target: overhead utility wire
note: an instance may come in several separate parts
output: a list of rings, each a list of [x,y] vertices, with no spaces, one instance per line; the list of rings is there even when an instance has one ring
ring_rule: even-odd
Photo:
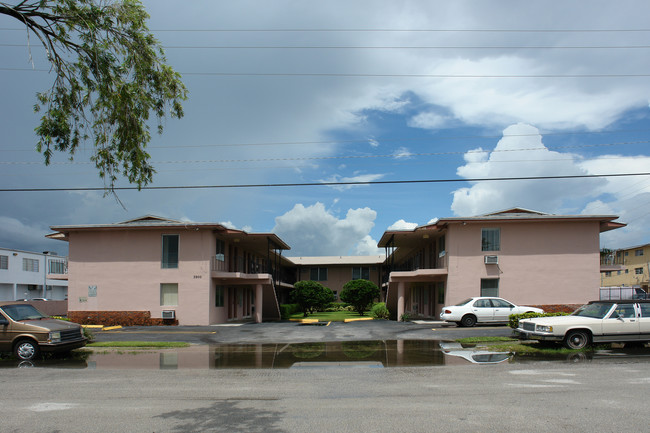
[[[172,190],[205,189],[248,188],[283,187],[322,186],[359,185],[413,184],[432,183],[484,182],[491,181],[507,181],[540,180],[593,178],[614,177],[643,176],[650,176],[650,172],[644,173],[593,174],[589,175],[546,176],[528,177],[473,178],[455,179],[400,180],[386,181],[350,181],[328,182],[286,183],[264,184],[241,184],[219,185],[157,186],[141,187],[116,187],[112,189],[116,191],[137,190]],[[17,188],[13,189],[2,188],[0,192],[45,192],[68,191],[105,191],[107,188],[99,187],[77,187],[73,188]]]
[[[472,79],[481,78],[636,78],[641,78],[650,77],[650,73],[642,74],[639,73],[635,74],[614,73],[606,74],[503,74],[486,75],[474,74],[458,75],[460,74],[380,74],[358,73],[256,73],[234,72],[186,72],[180,71],[181,75],[194,76],[224,76],[247,77],[346,77],[373,78],[468,78]],[[50,69],[14,68],[1,67],[0,71],[11,71],[50,72]]]
[[[407,32],[422,33],[445,33],[449,32],[468,33],[629,33],[650,32],[650,29],[643,28],[627,29],[500,29],[494,28],[490,29],[447,28],[429,29],[423,28],[417,29],[395,28],[295,28],[232,28],[230,29],[224,28],[218,29],[151,29],[152,32],[160,32],[219,33],[244,33],[248,32],[252,33],[265,32],[273,33],[286,32],[324,33],[351,32],[365,33],[398,32],[409,33]],[[24,31],[24,28],[0,28],[3,31]]]
[[[462,46],[452,46],[448,45],[442,46],[356,46],[324,45],[295,45],[291,46],[283,45],[222,45],[220,46],[163,46],[164,49],[326,49],[330,50],[337,49],[366,49],[370,50],[375,49],[419,49],[442,50],[451,49],[455,50],[490,49],[499,49],[503,50],[514,49],[520,50],[525,49],[551,50],[560,49],[569,49],[573,50],[584,49],[649,49],[650,45],[586,46],[555,46],[551,45],[545,46]],[[0,47],[29,47],[29,44],[8,44],[0,43]]]
[[[409,152],[385,154],[363,155],[344,155],[300,157],[264,158],[234,159],[198,160],[153,161],[152,164],[200,163],[218,163],[251,162],[291,161],[327,160],[342,159],[365,159],[388,158],[429,156],[444,156],[474,154],[483,154],[537,151],[543,151],[557,149],[594,147],[599,146],[609,146],[625,144],[633,144],[650,143],[650,140],[610,144],[592,145],[560,146],[554,147],[517,148],[513,149],[474,149],[466,151],[430,152]],[[41,165],[42,161],[0,161],[0,165]],[[67,162],[54,162],[49,165],[81,165],[94,164],[91,162],[79,162],[69,161]],[[535,158],[528,161],[537,161]],[[621,156],[623,160],[627,156]]]

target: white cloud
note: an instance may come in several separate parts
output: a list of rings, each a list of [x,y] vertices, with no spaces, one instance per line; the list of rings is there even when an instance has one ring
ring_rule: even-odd
[[[414,229],[419,225],[416,223],[412,223],[404,221],[406,220],[401,219],[395,222],[386,229],[388,231],[405,230],[409,231]]]
[[[396,159],[409,159],[412,157],[412,153],[405,147],[400,147],[393,153],[393,157]]]
[[[60,254],[66,254],[68,247],[66,242],[44,238],[46,235],[53,232],[48,227],[37,224],[29,224],[12,217],[0,216],[0,246],[7,248],[38,252],[47,250],[54,251]]]
[[[552,151],[545,147],[536,127],[524,124],[516,124],[505,129],[501,139],[486,158],[476,158],[477,152],[465,156],[466,164],[457,169],[458,176],[469,179],[535,177],[562,175],[585,175],[589,173],[580,165],[581,160],[577,155]],[[470,187],[460,188],[453,192],[452,212],[460,216],[470,216],[515,206],[547,211],[562,209],[588,197],[595,197],[595,192],[606,184],[605,180],[597,178],[571,180],[569,188],[566,180],[477,181]]]
[[[384,177],[384,174],[362,174],[349,177],[342,176],[335,174],[328,178],[319,180],[322,183],[345,183],[368,182],[372,182],[380,179]],[[354,187],[367,186],[362,184],[360,185],[350,184],[352,185],[327,185],[336,190],[343,191]]]
[[[379,146],[379,142],[375,139],[372,139],[372,138],[368,140],[369,145],[375,148]]]
[[[288,255],[295,256],[314,256],[331,255],[368,254],[373,241],[369,238],[369,234],[374,225],[377,213],[370,208],[348,209],[345,218],[340,219],[327,210],[322,203],[318,202],[313,205],[306,207],[302,204],[297,204],[289,211],[282,215],[275,218],[276,224],[272,231],[289,244],[292,248]]]
[[[369,255],[382,255],[386,252],[382,249],[377,247],[377,241],[373,239],[370,235],[366,235],[359,241],[354,249],[354,255],[358,255],[362,256]]]
[[[450,117],[431,112],[423,112],[414,116],[408,120],[407,125],[414,128],[431,129],[437,129],[442,128],[448,125],[452,120]]]

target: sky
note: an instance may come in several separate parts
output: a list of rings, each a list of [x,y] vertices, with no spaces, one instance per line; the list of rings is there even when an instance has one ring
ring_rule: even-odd
[[[216,222],[251,232],[274,232],[292,247],[287,256],[381,254],[376,242],[387,229],[408,229],[446,217],[479,215],[516,206],[556,214],[616,215],[627,227],[601,234],[601,247],[621,248],[650,242],[650,175],[650,147],[650,2],[643,0],[600,1],[436,0],[227,1],[201,0],[144,0],[150,18],[149,26],[164,48],[169,64],[181,74],[189,92],[183,119],[166,119],[162,136],[154,132],[148,148],[156,173],[151,187],[206,186],[210,188],[120,191],[117,198],[99,191],[11,191],[29,188],[100,188],[105,185],[89,161],[93,144],[84,144],[72,161],[60,153],[47,168],[35,148],[35,95],[53,84],[42,49],[15,19],[0,15],[0,118],[2,122],[0,150],[0,247],[67,254],[67,243],[44,238],[51,226],[119,222],[147,214],[196,222]],[[116,186],[130,186],[121,178]]]

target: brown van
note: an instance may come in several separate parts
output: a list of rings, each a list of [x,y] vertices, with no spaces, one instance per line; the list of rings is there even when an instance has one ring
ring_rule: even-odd
[[[85,346],[87,340],[84,336],[82,327],[78,324],[50,318],[29,304],[2,302],[0,306],[0,351],[7,352],[13,352],[20,360],[32,360],[42,352],[67,352]]]

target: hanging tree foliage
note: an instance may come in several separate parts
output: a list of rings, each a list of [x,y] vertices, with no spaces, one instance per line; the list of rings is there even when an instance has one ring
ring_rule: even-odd
[[[135,0],[22,0],[11,4],[0,1],[0,13],[15,18],[27,27],[28,35],[35,35],[45,49],[55,78],[51,89],[37,94],[36,112],[42,113],[40,123],[35,129],[38,137],[37,150],[43,154],[46,165],[50,163],[54,151],[65,152],[72,159],[80,143],[86,140],[94,141],[95,151],[91,158],[111,192],[120,174],[140,188],[150,183],[155,172],[149,161],[150,155],[144,150],[151,138],[149,123],[150,115],[156,116],[159,134],[163,129],[163,119],[168,115],[179,118],[183,116],[182,101],[187,98],[187,90],[181,80],[181,76],[167,64],[162,47],[145,25],[149,17],[141,3]]]

